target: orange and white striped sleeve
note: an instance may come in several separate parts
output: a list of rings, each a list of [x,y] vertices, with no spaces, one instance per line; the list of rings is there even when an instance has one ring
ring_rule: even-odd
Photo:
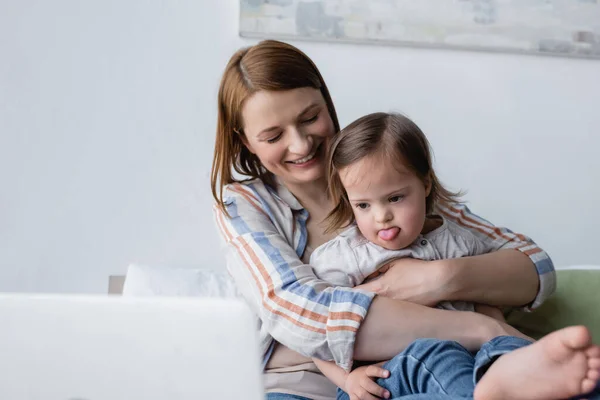
[[[294,245],[278,227],[282,224],[295,224],[294,218],[269,205],[269,201],[247,185],[229,185],[225,202],[229,217],[215,206],[216,223],[226,244],[228,270],[241,294],[262,322],[261,331],[265,331],[276,340],[289,348],[306,356],[335,361],[337,365],[347,370],[352,366],[354,341],[359,327],[365,317],[374,295],[344,287],[333,287],[316,277],[311,266],[301,261]]]
[[[542,249],[530,238],[524,235],[512,232],[509,228],[497,227],[488,221],[471,212],[465,204],[453,204],[446,206],[438,206],[438,211],[446,218],[471,231],[478,240],[479,254],[487,253],[503,249],[515,249],[527,255],[534,264],[539,277],[539,288],[538,293],[532,304],[524,309],[530,310],[540,306],[556,289],[556,272],[552,261],[548,254]]]

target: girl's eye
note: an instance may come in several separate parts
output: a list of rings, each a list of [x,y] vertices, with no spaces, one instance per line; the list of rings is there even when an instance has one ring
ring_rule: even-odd
[[[392,196],[389,200],[390,203],[396,203],[402,200],[405,197],[402,195],[398,195],[396,196]]]
[[[277,142],[281,137],[282,135],[281,133],[276,136],[268,139],[267,142],[272,144],[273,143]]]
[[[366,203],[359,203],[355,205],[357,206],[356,207],[363,210],[367,209],[370,206]]]
[[[317,114],[310,118],[303,121],[301,122],[304,124],[310,124],[314,122],[318,119],[318,114],[319,116],[318,112]]]

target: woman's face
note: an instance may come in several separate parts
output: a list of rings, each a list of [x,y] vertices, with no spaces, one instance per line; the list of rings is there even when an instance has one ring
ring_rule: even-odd
[[[325,101],[319,90],[312,88],[300,88],[284,91],[258,91],[247,99],[242,109],[243,127],[245,136],[244,142],[249,151],[256,155],[264,167],[287,184],[295,185],[313,182],[323,177],[325,169],[325,156],[327,141],[335,132],[334,126]]]

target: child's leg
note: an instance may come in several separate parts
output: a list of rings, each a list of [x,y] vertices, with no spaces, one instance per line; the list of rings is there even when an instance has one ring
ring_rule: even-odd
[[[474,356],[457,342],[432,339],[418,339],[382,367],[390,372],[390,377],[385,379],[381,378],[377,380],[378,385],[389,391],[392,399],[401,398],[413,399],[412,395],[427,394],[426,399],[438,399],[434,395],[440,395],[439,399],[460,399],[472,397],[474,389],[473,373],[474,365]],[[348,395],[338,388],[337,400],[349,400]]]
[[[484,344],[475,357],[475,368],[474,375],[476,382],[480,379],[495,360],[502,355],[517,349],[531,344],[532,342],[520,338],[508,336],[500,336],[502,337],[497,337]],[[600,400],[600,381],[596,388],[590,393],[571,398],[573,400],[581,399],[592,400]]]
[[[290,394],[280,393],[267,393],[265,396],[265,400],[311,400],[308,398],[304,397]]]
[[[467,397],[457,396],[442,394],[413,394],[411,395],[407,395],[400,397],[396,397],[388,400],[473,400],[473,397]],[[350,400],[349,396],[340,389],[338,387],[338,394],[336,400]],[[585,399],[588,400],[596,400],[595,398]]]
[[[497,358],[516,349],[524,347],[531,344],[532,342],[521,338],[510,336],[499,336],[485,343],[475,355],[474,372],[473,377],[475,386],[487,370]]]
[[[432,395],[428,394],[413,394],[415,395],[410,395],[399,398],[391,399],[392,400],[472,400],[474,397],[466,397],[449,395],[439,394]]]
[[[419,339],[414,342],[401,353],[385,364],[383,368],[390,370],[390,377],[385,379],[380,378],[377,383],[389,391],[392,398],[416,394],[429,394],[450,395],[454,398],[468,397],[472,396],[474,389],[473,373],[474,365],[474,359],[470,352],[456,342],[431,339]]]
[[[494,399],[533,400],[563,399],[580,391],[579,395],[570,399],[600,400],[600,347],[593,345],[588,331],[582,327],[573,327],[563,329],[548,336],[530,347],[519,349],[530,342],[521,339],[506,337],[497,338],[484,345],[475,359],[461,346],[454,342],[425,339],[418,340],[384,366],[391,372],[390,378],[378,380],[378,384],[391,392],[393,400],[444,400],[473,399],[474,377],[483,373],[498,356],[517,350],[513,354],[504,356],[485,376],[484,385],[478,385],[479,398]],[[590,393],[591,387],[582,391],[583,385],[572,390],[568,389],[573,383],[581,384],[595,379],[596,388]]]
[[[492,364],[478,383],[474,395],[475,399],[498,400],[555,400],[569,398],[599,399],[598,384],[600,377],[600,346],[594,345],[589,330],[582,326],[573,326],[551,333],[533,344],[515,350],[503,355]]]
[[[343,390],[338,387],[337,389],[336,396],[336,400],[349,400],[349,395],[343,391]]]

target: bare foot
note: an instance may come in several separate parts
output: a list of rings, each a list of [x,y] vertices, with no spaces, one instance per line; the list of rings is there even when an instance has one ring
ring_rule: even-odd
[[[565,399],[587,393],[593,390],[600,376],[600,347],[592,344],[589,330],[581,325],[562,329],[546,336],[537,342],[501,356],[489,369],[477,385],[474,394],[474,400],[554,400]]]

